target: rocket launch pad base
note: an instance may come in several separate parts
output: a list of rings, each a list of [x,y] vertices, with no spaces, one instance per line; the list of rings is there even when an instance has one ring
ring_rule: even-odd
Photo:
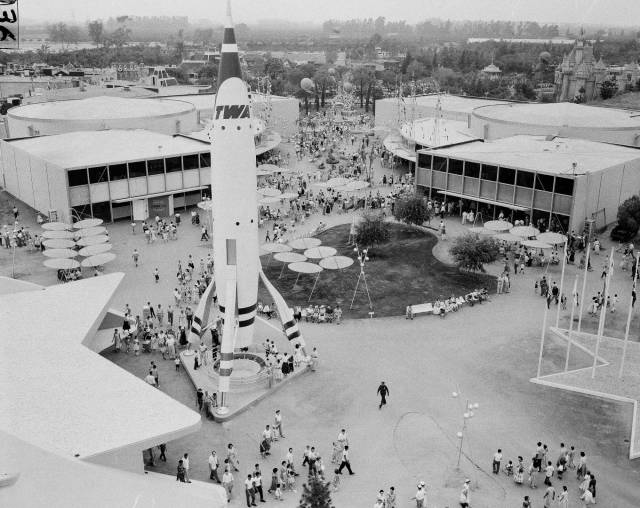
[[[300,367],[281,381],[273,381],[272,387],[268,389],[268,379],[262,378],[259,382],[247,384],[239,389],[239,383],[232,383],[228,407],[228,411],[224,414],[215,414],[214,421],[221,423],[232,419],[298,378],[312,372],[307,367]],[[185,355],[183,351],[180,356],[184,370],[191,380],[195,388],[200,388],[210,393],[218,391],[217,376],[212,376],[205,366],[194,371],[193,355]],[[256,357],[261,355],[252,354]]]

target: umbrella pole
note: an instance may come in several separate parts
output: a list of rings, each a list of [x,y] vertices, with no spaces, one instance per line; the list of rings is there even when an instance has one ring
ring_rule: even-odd
[[[351,310],[356,296],[360,281],[361,278],[363,274],[362,268],[358,277],[357,282],[352,299],[349,309]]]
[[[297,284],[300,274],[300,272],[298,272],[296,278],[296,279],[293,286],[295,289],[295,287]]]
[[[283,263],[282,268],[280,274],[278,278],[279,280],[282,277],[284,269],[286,265],[286,263]]]
[[[309,303],[310,301],[316,286],[321,272],[318,272],[318,273],[315,279],[314,284],[310,293],[308,301]]]
[[[266,267],[267,269],[270,265],[270,263],[272,259],[273,255],[273,253],[270,253],[268,258],[268,262]]]

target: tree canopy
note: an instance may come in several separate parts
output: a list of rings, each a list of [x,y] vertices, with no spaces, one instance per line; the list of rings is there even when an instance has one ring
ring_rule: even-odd
[[[421,225],[430,219],[430,212],[424,199],[418,196],[412,196],[407,198],[396,200],[394,207],[394,215],[396,219],[407,224]]]
[[[308,483],[303,485],[303,489],[302,496],[300,501],[299,508],[333,508],[330,492],[331,494],[330,484],[317,475],[310,475]]]
[[[370,212],[365,214],[357,225],[356,228],[356,242],[360,245],[367,247],[387,242],[390,237],[390,226],[384,215]]]
[[[468,234],[455,238],[449,250],[449,252],[459,269],[474,272],[485,272],[484,265],[495,261],[499,255],[499,244],[494,238],[483,237],[469,232]]]

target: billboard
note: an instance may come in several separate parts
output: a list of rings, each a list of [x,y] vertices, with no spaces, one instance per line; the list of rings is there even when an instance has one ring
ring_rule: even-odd
[[[18,9],[18,0],[0,0],[0,49],[19,49],[19,32]]]

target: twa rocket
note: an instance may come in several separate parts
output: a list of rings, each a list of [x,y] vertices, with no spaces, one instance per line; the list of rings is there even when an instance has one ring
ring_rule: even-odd
[[[220,407],[224,408],[230,387],[230,378],[233,367],[234,350],[247,347],[252,343],[256,316],[258,284],[259,275],[263,277],[259,256],[257,202],[256,153],[254,138],[255,119],[251,116],[250,98],[247,85],[243,80],[229,2],[219,65],[218,84],[212,125],[209,135],[211,142],[211,174],[214,224],[213,239],[214,274],[211,293],[217,296],[218,309],[224,317],[219,376]],[[304,344],[290,310],[272,285],[269,290],[278,308],[285,332],[289,339]],[[208,297],[203,298],[194,318],[199,320],[191,331],[199,336],[207,324],[202,322],[206,306],[212,304]]]

